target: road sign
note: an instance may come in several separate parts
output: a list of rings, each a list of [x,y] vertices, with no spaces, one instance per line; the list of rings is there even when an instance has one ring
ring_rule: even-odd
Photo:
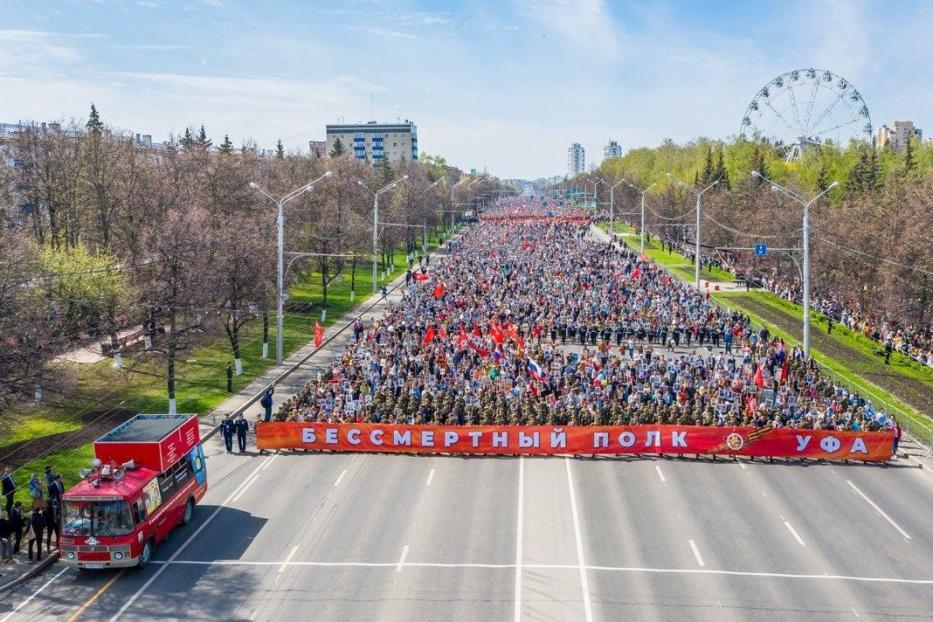
[[[754,250],[755,256],[763,256],[767,255],[768,249],[767,244],[756,244]]]

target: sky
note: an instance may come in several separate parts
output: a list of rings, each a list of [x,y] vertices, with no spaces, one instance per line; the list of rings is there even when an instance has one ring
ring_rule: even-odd
[[[0,121],[85,119],[92,100],[108,125],[161,139],[202,124],[217,144],[226,133],[237,144],[248,138],[269,149],[281,138],[288,149],[307,151],[308,139],[324,139],[326,123],[411,120],[418,125],[419,148],[464,169],[476,168],[504,178],[535,178],[566,173],[568,145],[577,141],[585,147],[588,165],[598,163],[610,138],[626,149],[656,145],[666,138],[681,142],[701,137],[724,138],[736,134],[747,104],[763,85],[786,70],[809,67],[827,68],[847,79],[863,94],[875,126],[908,119],[933,134],[933,1],[789,0],[783,2],[544,0],[463,0],[459,1],[367,0],[0,0]]]

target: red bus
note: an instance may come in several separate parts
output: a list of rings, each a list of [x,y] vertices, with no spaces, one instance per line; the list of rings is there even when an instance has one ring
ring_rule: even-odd
[[[192,521],[195,505],[207,491],[206,468],[196,415],[137,415],[94,442],[95,460],[91,469],[81,470],[81,481],[62,496],[60,561],[67,566],[92,569],[143,566],[150,561],[156,544],[165,538],[175,526]]]

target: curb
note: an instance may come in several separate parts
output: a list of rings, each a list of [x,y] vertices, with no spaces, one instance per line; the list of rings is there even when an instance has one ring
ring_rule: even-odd
[[[59,553],[55,548],[47,557],[40,562],[34,565],[30,565],[27,570],[16,578],[3,584],[0,584],[0,593],[9,591],[15,588],[41,573],[58,561]]]

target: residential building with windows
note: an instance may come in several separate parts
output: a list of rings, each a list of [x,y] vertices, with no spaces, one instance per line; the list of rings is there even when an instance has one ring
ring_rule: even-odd
[[[906,150],[907,142],[911,139],[922,140],[922,130],[914,127],[913,121],[894,121],[891,126],[883,125],[877,130],[876,137],[876,148],[881,149],[890,148],[901,153]]]
[[[622,148],[620,144],[614,140],[610,140],[604,149],[604,158],[609,158],[620,157],[623,155]]]
[[[412,121],[406,120],[400,123],[378,123],[374,121],[361,124],[330,124],[326,126],[326,152],[330,153],[336,140],[340,139],[345,151],[357,159],[370,161],[374,167],[378,167],[382,159],[387,158],[394,162],[402,160],[418,160],[418,152],[417,127]]]
[[[585,172],[585,149],[578,143],[573,143],[568,149],[568,175],[573,176]]]

